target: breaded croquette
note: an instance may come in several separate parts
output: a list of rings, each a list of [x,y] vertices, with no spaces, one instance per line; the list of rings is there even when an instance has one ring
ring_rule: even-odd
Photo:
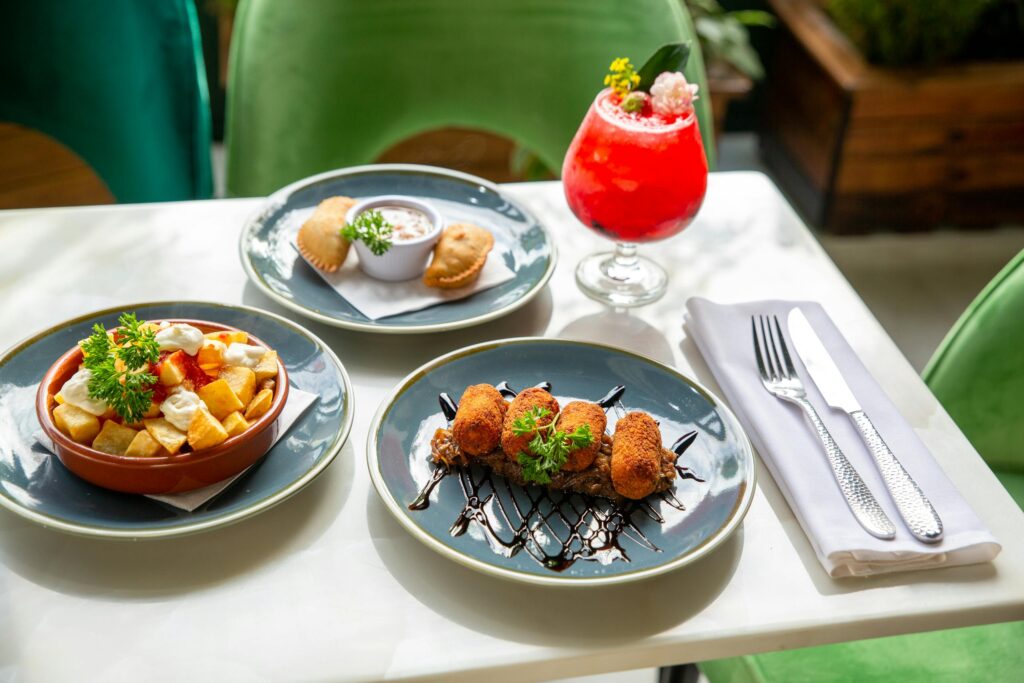
[[[613,438],[611,462],[611,478],[615,491],[626,498],[641,499],[651,494],[657,487],[661,470],[662,441],[659,426],[650,415],[640,412],[630,412],[617,422]]]
[[[584,448],[577,449],[569,452],[567,460],[561,467],[562,471],[579,472],[590,466],[596,457],[601,444],[601,438],[606,428],[607,418],[603,409],[597,404],[584,401],[571,401],[562,410],[558,422],[557,429],[568,434],[573,432],[580,426],[585,424],[589,426],[593,439],[590,445]]]
[[[476,456],[488,453],[496,449],[501,441],[503,424],[507,405],[501,394],[490,384],[479,384],[467,387],[460,400],[457,412],[452,425],[452,434],[456,443],[466,454]]]
[[[537,388],[528,388],[519,393],[509,405],[505,417],[501,437],[501,446],[507,456],[515,462],[520,452],[526,452],[529,443],[534,434],[515,435],[513,431],[513,424],[516,419],[524,415],[533,408],[537,407],[546,409],[550,413],[538,421],[538,427],[548,426],[555,418],[559,411],[559,405],[556,399],[547,391]]]

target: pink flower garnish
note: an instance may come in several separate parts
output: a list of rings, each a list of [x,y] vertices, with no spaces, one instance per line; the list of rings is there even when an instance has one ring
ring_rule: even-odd
[[[688,83],[682,73],[674,72],[663,72],[657,76],[650,89],[652,106],[655,113],[664,116],[682,115],[691,109],[693,101],[697,98],[698,85]]]

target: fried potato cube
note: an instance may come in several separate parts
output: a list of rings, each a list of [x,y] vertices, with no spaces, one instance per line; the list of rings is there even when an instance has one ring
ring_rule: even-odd
[[[225,417],[222,421],[223,426],[231,438],[245,431],[249,426],[248,422],[241,413],[236,411],[231,413]]]
[[[166,357],[159,365],[159,381],[166,386],[177,386],[184,380],[185,376],[184,361],[183,363],[184,351],[178,350]]]
[[[152,457],[160,454],[163,448],[147,431],[143,430],[138,432],[133,439],[126,450],[125,455],[129,457]]]
[[[244,344],[248,342],[248,335],[243,331],[236,330],[234,331],[217,331],[205,333],[204,338],[220,341],[226,346],[232,343],[240,343]]]
[[[273,398],[273,392],[269,390],[262,390],[247,406],[244,417],[248,420],[254,420],[263,416],[270,408]]]
[[[63,398],[59,392],[55,395],[50,395],[57,404],[61,404],[65,403],[65,399]]]
[[[106,420],[103,424],[101,429],[92,442],[92,449],[115,455],[124,455],[138,432],[128,427],[122,425],[112,420]]]
[[[188,442],[195,451],[206,449],[220,444],[228,438],[228,434],[224,427],[207,409],[200,408],[193,414],[188,431]]]
[[[187,438],[185,434],[179,430],[165,418],[144,419],[145,428],[152,438],[171,454],[176,454],[185,442]]]
[[[77,443],[88,443],[93,440],[100,431],[100,423],[97,417],[71,404],[62,403],[53,410],[53,420],[59,430]]]
[[[209,374],[215,375],[218,373],[210,371],[219,369],[224,364],[223,359],[223,355],[227,348],[226,344],[215,339],[208,339],[204,341],[197,355],[197,361],[200,367]]]
[[[197,393],[206,405],[211,414],[219,420],[223,420],[229,414],[243,409],[244,405],[227,382],[223,379],[219,379],[200,388]]]
[[[277,352],[273,350],[268,350],[261,358],[254,370],[257,382],[261,382],[266,379],[276,377],[278,373],[278,359]]]
[[[234,392],[237,397],[244,405],[248,405],[251,401],[255,393],[256,376],[254,372],[249,368],[238,366],[230,366],[224,368],[220,374],[220,378],[225,380]]]
[[[142,417],[138,422],[126,423],[126,426],[139,430],[145,429],[144,420],[147,418],[151,418],[158,417],[161,413],[159,404],[151,401],[149,408],[143,413]]]

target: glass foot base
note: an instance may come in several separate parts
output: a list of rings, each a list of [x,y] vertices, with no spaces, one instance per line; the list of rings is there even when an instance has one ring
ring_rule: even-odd
[[[620,245],[619,251],[593,254],[581,260],[576,270],[576,281],[582,292],[591,298],[614,307],[636,307],[651,303],[661,298],[666,291],[668,278],[666,271],[651,260],[636,255],[634,245]]]

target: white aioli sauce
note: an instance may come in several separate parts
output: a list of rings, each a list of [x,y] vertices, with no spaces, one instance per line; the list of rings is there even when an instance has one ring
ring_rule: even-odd
[[[392,237],[395,242],[408,241],[422,237],[430,233],[433,227],[429,218],[424,212],[411,208],[399,206],[383,206],[375,208],[393,228]]]
[[[104,414],[108,409],[107,403],[103,400],[90,398],[88,392],[88,383],[92,376],[91,371],[85,368],[81,368],[66,381],[57,395],[65,402],[96,416]]]
[[[158,331],[155,336],[160,352],[169,351],[184,350],[188,355],[195,356],[203,345],[204,337],[202,332],[193,326],[181,323],[176,323]]]
[[[198,395],[179,386],[172,391],[165,401],[160,404],[159,408],[169,422],[182,432],[187,432],[190,423],[195,412],[204,404]]]
[[[229,345],[223,355],[224,365],[229,366],[240,366],[254,369],[267,350],[262,347],[235,342]]]

